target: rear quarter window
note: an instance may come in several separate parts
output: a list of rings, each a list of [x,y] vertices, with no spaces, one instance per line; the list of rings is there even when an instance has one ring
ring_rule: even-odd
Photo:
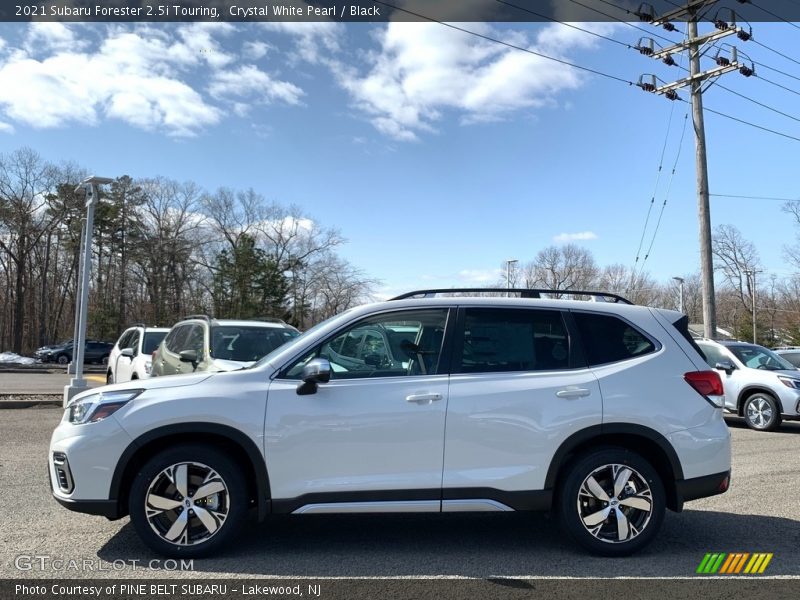
[[[599,314],[574,311],[573,316],[580,335],[586,359],[589,366],[594,366],[622,361],[642,356],[653,352],[657,349],[655,343],[642,332],[626,321],[614,315]]]

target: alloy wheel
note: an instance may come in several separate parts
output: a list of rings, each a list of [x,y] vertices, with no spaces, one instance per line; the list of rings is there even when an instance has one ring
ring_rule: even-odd
[[[227,484],[216,471],[204,464],[195,462],[181,462],[170,466],[161,471],[151,482],[145,496],[145,515],[152,530],[164,541],[174,545],[191,546],[205,542],[218,533],[226,522],[230,508],[230,495]]]
[[[756,429],[766,429],[770,424],[774,417],[774,410],[770,403],[762,396],[755,396],[747,403],[746,410],[746,417],[749,423]]]
[[[653,496],[652,491],[646,480],[638,471],[627,465],[617,464],[606,464],[592,471],[584,480],[579,489],[577,500],[577,511],[583,527],[596,539],[606,543],[617,544],[631,541],[641,534],[650,522],[653,510]]]

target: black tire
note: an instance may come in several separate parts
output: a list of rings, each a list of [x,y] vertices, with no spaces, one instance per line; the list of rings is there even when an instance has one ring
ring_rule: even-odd
[[[130,517],[137,534],[152,549],[161,555],[188,558],[207,556],[216,552],[234,538],[244,523],[249,505],[247,486],[241,470],[227,454],[212,447],[187,444],[164,450],[145,463],[132,482],[129,498]],[[216,475],[205,484],[222,482],[223,490],[200,499],[196,505],[192,504],[192,493],[198,490],[209,471]],[[166,499],[168,507],[177,502],[177,508],[158,510],[166,507],[156,507],[148,517],[146,503],[148,498]],[[173,474],[175,481],[181,481],[180,470],[182,466],[187,468],[186,485],[187,497],[183,497],[178,485],[172,483],[168,471]],[[200,517],[200,512],[216,526],[212,533]],[[173,530],[177,534],[176,541],[167,540]],[[207,503],[210,497],[214,504]]]
[[[781,411],[777,402],[773,396],[764,392],[755,392],[746,398],[742,406],[742,414],[748,427],[757,431],[774,431],[781,425],[782,419]]]
[[[558,489],[555,504],[561,526],[574,541],[594,554],[605,556],[626,556],[638,551],[653,540],[661,526],[664,517],[666,501],[663,483],[655,469],[644,458],[624,448],[606,447],[578,457],[567,467]],[[620,483],[626,482],[615,496],[614,483],[618,476]],[[601,490],[589,482],[590,475],[599,486]],[[599,493],[593,494],[588,491],[590,487]],[[649,504],[649,511],[641,508]],[[631,473],[626,479],[625,471]],[[631,506],[635,502],[639,507]]]
[[[69,363],[70,361],[70,357],[66,355],[62,354],[57,357],[57,363],[61,365],[65,365]]]
[[[110,369],[107,373],[106,382],[107,385],[113,384],[114,382],[114,377]]]

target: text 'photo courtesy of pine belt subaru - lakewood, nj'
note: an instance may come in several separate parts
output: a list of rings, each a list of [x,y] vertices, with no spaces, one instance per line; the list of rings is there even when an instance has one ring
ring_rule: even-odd
[[[351,309],[320,324],[243,370],[161,377],[89,390],[74,397],[52,437],[48,459],[53,495],[65,508],[115,519],[129,515],[136,531],[151,548],[167,556],[207,556],[235,538],[247,518],[284,514],[552,510],[569,537],[594,554],[627,556],[655,538],[668,508],[679,512],[687,501],[726,492],[730,483],[731,437],[722,415],[723,391],[719,372],[710,370],[688,333],[687,318],[677,312],[632,305],[616,295],[595,292],[512,290],[509,297],[486,297],[487,289],[415,291],[392,300]]]

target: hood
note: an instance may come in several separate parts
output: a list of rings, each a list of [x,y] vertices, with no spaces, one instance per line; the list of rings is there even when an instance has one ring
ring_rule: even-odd
[[[246,361],[248,362],[222,359],[215,358],[213,361],[213,366],[220,371],[232,371],[252,366],[255,361]]]
[[[768,371],[771,373],[778,375],[785,376],[800,380],[800,369],[795,369],[791,370],[782,370]]]
[[[212,376],[213,373],[204,372],[197,374],[174,375],[143,379],[91,388],[75,396],[70,402],[94,394],[98,392],[132,390],[137,389],[149,390],[188,386],[198,384]]]

